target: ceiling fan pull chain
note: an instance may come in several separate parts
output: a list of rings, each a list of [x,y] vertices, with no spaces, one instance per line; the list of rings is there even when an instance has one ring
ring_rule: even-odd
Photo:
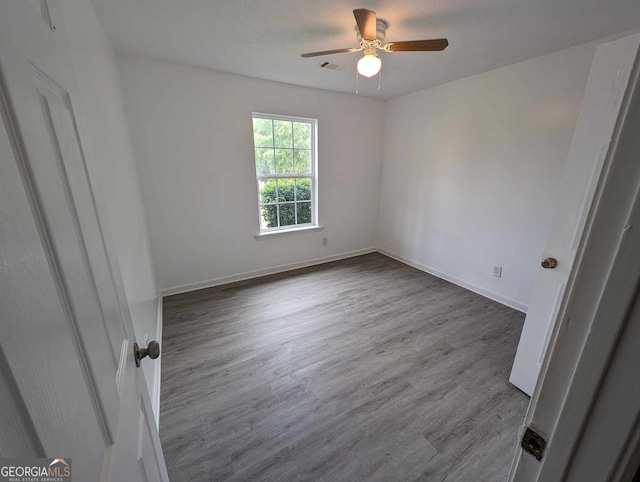
[[[355,94],[358,95],[359,95],[358,89],[359,73],[357,69],[356,70],[356,85]]]
[[[380,90],[381,88],[381,83],[382,67],[379,72],[379,81],[377,90]]]

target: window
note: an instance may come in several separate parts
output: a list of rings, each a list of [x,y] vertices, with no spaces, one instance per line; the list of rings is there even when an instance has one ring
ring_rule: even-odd
[[[253,131],[256,173],[259,201],[260,231],[263,232],[317,226],[317,180],[316,173],[317,167],[316,144],[317,121],[312,119],[253,113]]]

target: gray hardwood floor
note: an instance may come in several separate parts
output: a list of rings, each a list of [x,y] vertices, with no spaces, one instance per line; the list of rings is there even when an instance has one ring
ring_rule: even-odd
[[[160,434],[171,481],[293,481],[300,480],[343,481],[496,481],[505,480],[529,399],[507,381],[525,315],[377,253],[272,276],[165,298],[164,317]]]

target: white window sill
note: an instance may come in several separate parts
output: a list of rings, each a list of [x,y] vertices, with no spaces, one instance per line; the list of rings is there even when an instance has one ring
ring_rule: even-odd
[[[323,226],[307,226],[309,227],[304,227],[288,229],[284,229],[264,232],[259,233],[255,235],[256,240],[261,240],[278,237],[299,234],[307,233],[311,231],[318,231],[323,229]]]

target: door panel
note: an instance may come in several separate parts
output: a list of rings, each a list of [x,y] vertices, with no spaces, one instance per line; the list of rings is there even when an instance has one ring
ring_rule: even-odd
[[[108,336],[111,346],[111,358],[102,362],[110,364],[115,380],[120,352],[126,335],[119,308],[115,295],[104,244],[93,199],[90,190],[72,108],[69,95],[39,72],[33,71],[36,78],[36,87],[41,97],[40,102],[53,150],[57,156],[61,178],[66,188],[70,211],[74,213],[79,240],[85,255],[90,271],[89,276],[93,278],[92,293],[101,312],[100,326],[95,327],[99,332],[98,340],[102,341],[104,334]],[[101,298],[107,298],[104,303],[100,303]]]
[[[541,380],[536,387],[524,423],[544,436],[548,443],[540,462],[517,447],[509,480],[575,480],[614,480],[630,480],[621,476],[623,472],[631,476],[630,461],[636,461],[639,434],[634,426],[638,419],[638,384],[634,361],[638,358],[638,331],[633,328],[638,312],[633,310],[640,275],[639,232],[635,227],[640,225],[640,202],[638,198],[640,182],[640,164],[637,159],[640,148],[640,81],[640,35],[636,34],[598,47],[593,66],[604,57],[618,61],[625,55],[631,71],[601,177],[587,221],[584,240],[578,243],[579,261],[567,287],[565,296],[542,368]],[[622,370],[616,371],[616,363],[621,359]],[[605,103],[601,115],[609,114]]]
[[[133,356],[134,333],[116,261],[109,257],[105,239],[109,239],[89,178],[77,122],[78,109],[75,80],[62,25],[55,6],[43,1],[8,0],[0,3],[0,87],[3,128],[0,137],[0,150],[11,155],[2,157],[0,167],[0,319],[0,349],[6,360],[2,382],[15,383],[14,412],[20,421],[14,427],[26,427],[29,435],[22,443],[46,457],[70,457],[73,461],[73,480],[131,481],[168,479],[143,373],[136,367]],[[0,434],[4,448],[7,435]]]
[[[565,283],[557,283],[555,291],[555,295],[551,299],[553,300],[550,305],[545,328],[544,329],[544,333],[543,340],[538,349],[538,355],[536,361],[537,366],[541,368],[553,328],[556,319],[560,308],[561,301],[562,301],[565,289]]]
[[[75,135],[68,94],[32,66],[35,90],[34,99],[38,101],[40,109],[38,117],[30,115],[31,124],[41,120],[46,133],[42,133],[42,149],[38,153],[47,156],[28,162],[39,203],[42,207],[44,224],[60,274],[64,292],[69,308],[72,331],[76,339],[78,355],[87,368],[85,377],[96,397],[97,416],[103,428],[105,440],[113,442],[119,408],[119,399],[116,380],[119,347],[114,353],[110,343],[105,347],[104,342],[108,337],[107,321],[98,297],[98,291],[89,260],[86,241],[76,207],[91,200],[73,198],[69,174],[78,170],[79,147]],[[120,347],[125,340],[122,336],[117,342]],[[73,170],[66,170],[70,164]]]
[[[3,124],[0,133],[0,148],[4,155],[0,164],[0,318],[0,346],[16,384],[13,398],[26,409],[26,413],[17,412],[24,427],[33,427],[34,446],[40,451],[39,456],[61,457],[80,454],[87,459],[73,472],[82,480],[100,480],[103,464],[109,445],[104,425],[96,414],[97,398],[87,382],[89,370],[77,349],[77,334],[70,305],[66,298],[61,274],[48,239],[48,233],[37,220],[38,214],[30,180],[27,176],[27,169],[16,151],[18,141],[10,142],[7,130],[7,117],[3,114]],[[78,430],[70,429],[78,424],[78,420],[83,420]]]
[[[545,269],[539,266],[525,322],[509,381],[529,395],[533,393],[548,345],[565,297],[570,275],[573,271],[577,252],[583,237],[584,228],[600,178],[623,99],[630,77],[637,48],[634,41],[627,38],[601,45],[597,49],[591,69],[562,179],[549,233],[542,257],[555,257],[559,265],[554,269]]]

